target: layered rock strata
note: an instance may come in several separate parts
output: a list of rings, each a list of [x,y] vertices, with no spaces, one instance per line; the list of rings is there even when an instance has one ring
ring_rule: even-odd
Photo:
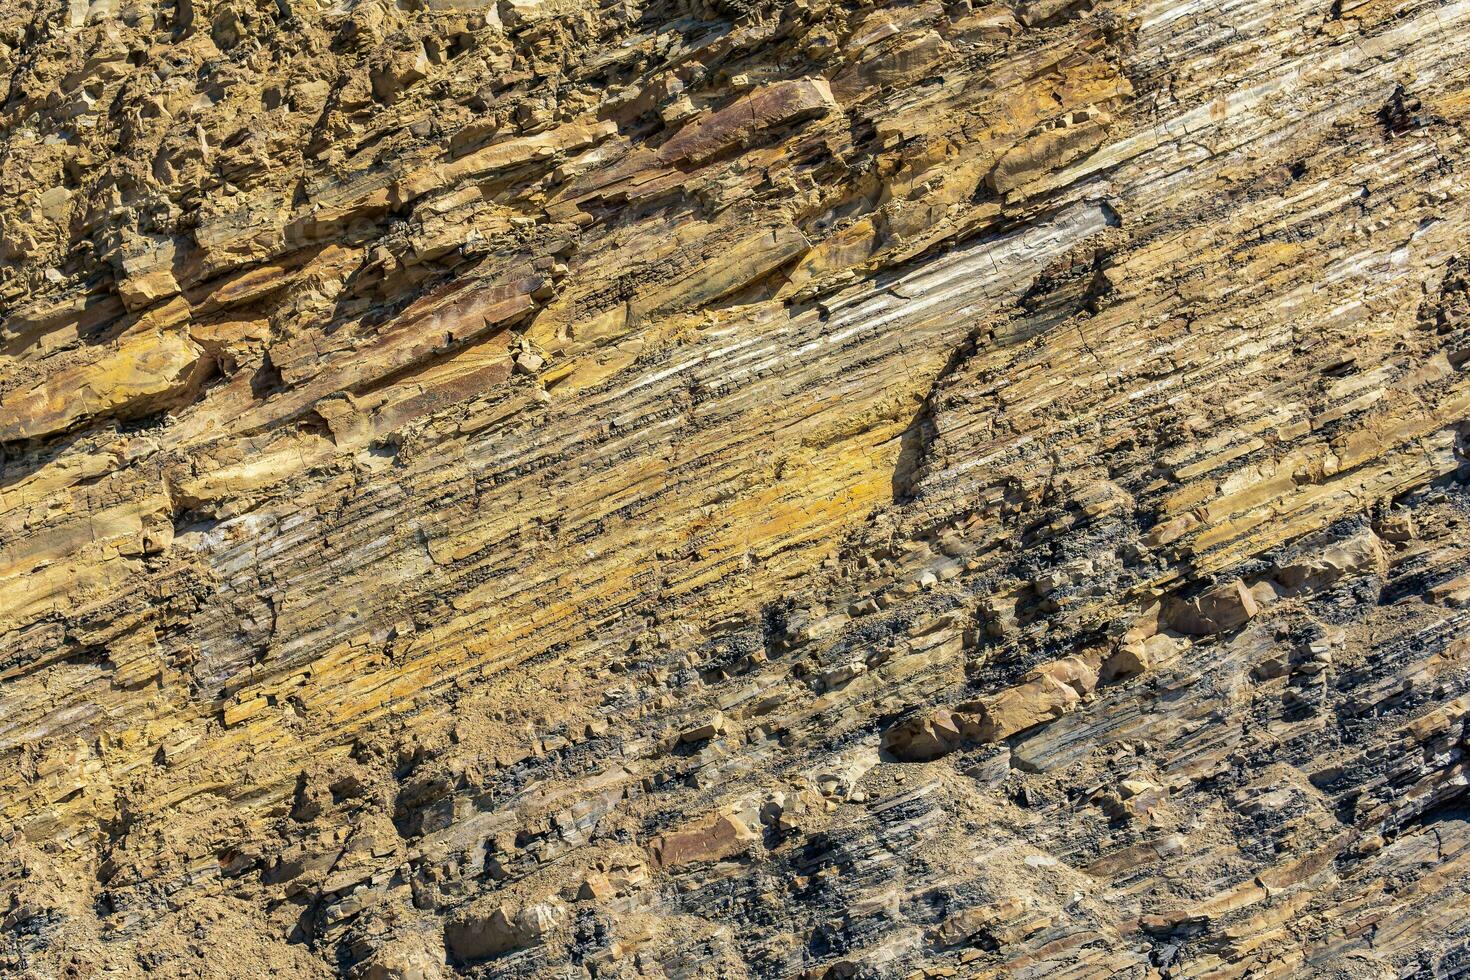
[[[0,13],[0,651],[0,975],[33,978],[862,977],[1442,977],[1470,971],[1470,13],[1466,0],[863,2],[736,0],[16,0]]]

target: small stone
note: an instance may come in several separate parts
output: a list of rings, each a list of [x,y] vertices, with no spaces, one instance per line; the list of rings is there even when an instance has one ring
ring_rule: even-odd
[[[555,927],[559,919],[559,909],[552,905],[543,903],[527,906],[518,914],[515,921],[522,943],[530,944],[543,937]]]
[[[588,875],[577,890],[577,900],[602,900],[612,897],[615,893],[607,874],[597,872]]]
[[[1224,585],[1218,586],[1190,599],[1175,604],[1170,616],[1170,624],[1180,632],[1192,635],[1209,635],[1228,631],[1241,627],[1258,613],[1258,607],[1253,596],[1241,580],[1237,579]]]
[[[666,125],[674,125],[690,118],[698,114],[699,110],[687,94],[681,94],[659,109],[659,116]]]
[[[760,807],[758,816],[761,823],[768,826],[775,825],[780,819],[785,811],[786,799],[785,792],[775,791],[768,795]]]
[[[933,760],[958,748],[963,738],[959,725],[951,712],[941,708],[908,720],[889,729],[884,735],[882,747],[897,760],[907,762],[920,762]]]
[[[375,97],[384,104],[391,104],[398,101],[404,91],[417,82],[427,77],[431,68],[426,52],[421,44],[416,44],[409,50],[391,52],[370,71],[372,89]]]
[[[979,611],[984,623],[986,635],[996,638],[1001,638],[1012,632],[1016,627],[1015,603],[996,597],[980,602]]]
[[[1284,650],[1275,650],[1253,667],[1252,672],[1257,679],[1268,680],[1286,676],[1290,668],[1290,654]]]
[[[1141,779],[1131,778],[1120,781],[1119,787],[1125,799],[1136,796],[1153,788],[1157,788],[1153,784]]]
[[[973,737],[983,742],[997,742],[1042,723],[1054,720],[1074,710],[1084,696],[1094,690],[1099,680],[1099,666],[1093,655],[1080,655],[1053,661],[1026,674],[1022,683],[991,696],[959,706],[958,710],[972,717]]]
[[[1394,544],[1406,544],[1417,537],[1417,531],[1411,512],[1403,511],[1384,517],[1376,526],[1377,533],[1384,540]]]
[[[655,865],[665,868],[701,861],[719,860],[744,851],[759,837],[739,817],[728,814],[715,814],[682,830],[655,838],[648,845]]]
[[[1376,572],[1383,566],[1385,559],[1382,547],[1376,535],[1371,531],[1364,531],[1322,551],[1321,555],[1304,557],[1279,568],[1274,577],[1289,593],[1296,594],[1323,590],[1344,578]]]
[[[534,375],[541,370],[545,363],[545,359],[540,355],[531,351],[522,351],[515,359],[515,369],[517,373],[528,375]]]
[[[1102,673],[1103,679],[1112,680],[1134,676],[1142,673],[1152,667],[1152,659],[1149,657],[1145,643],[1138,641],[1124,642],[1104,663]]]
[[[1036,594],[1043,597],[1049,595],[1070,582],[1068,577],[1063,571],[1052,571],[1043,574],[1032,581],[1032,587]]]
[[[522,938],[511,912],[502,904],[484,913],[472,914],[449,925],[445,932],[445,944],[449,952],[456,958],[465,962],[488,958],[518,947],[522,944]]]
[[[728,724],[722,713],[716,711],[707,722],[681,732],[679,741],[684,744],[690,744],[708,740],[726,734],[728,728]]]

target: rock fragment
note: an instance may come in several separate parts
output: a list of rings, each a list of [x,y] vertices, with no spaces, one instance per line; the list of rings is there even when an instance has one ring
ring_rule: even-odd
[[[1341,579],[1357,575],[1374,573],[1381,568],[1385,560],[1381,543],[1373,532],[1366,530],[1344,541],[1330,547],[1317,556],[1307,556],[1278,568],[1274,574],[1275,579],[1290,592],[1316,591],[1329,587]]]
[[[648,848],[656,867],[668,869],[700,862],[721,860],[745,852],[759,836],[738,816],[716,813],[680,830],[659,836],[650,841]]]
[[[1240,628],[1258,613],[1258,606],[1253,595],[1241,580],[1237,579],[1208,590],[1195,597],[1173,603],[1169,617],[1171,626],[1180,632],[1197,636],[1212,635]]]
[[[701,164],[728,149],[741,145],[766,130],[823,115],[837,107],[826,79],[808,78],[774,83],[750,92],[707,118],[689,123],[658,150],[659,159],[667,163]]]

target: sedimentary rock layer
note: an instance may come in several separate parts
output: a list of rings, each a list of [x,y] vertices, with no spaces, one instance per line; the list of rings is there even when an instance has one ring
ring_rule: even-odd
[[[737,0],[17,0],[0,12],[0,261],[0,974],[22,977],[807,977],[1434,977],[1470,970],[1470,175],[1470,3],[1463,0],[864,2]]]

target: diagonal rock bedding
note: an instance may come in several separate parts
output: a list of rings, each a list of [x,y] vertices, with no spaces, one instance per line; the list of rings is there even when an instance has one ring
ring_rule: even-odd
[[[10,0],[0,14],[0,977],[28,978],[634,978],[1440,978],[1470,970],[1470,0],[857,0]]]

